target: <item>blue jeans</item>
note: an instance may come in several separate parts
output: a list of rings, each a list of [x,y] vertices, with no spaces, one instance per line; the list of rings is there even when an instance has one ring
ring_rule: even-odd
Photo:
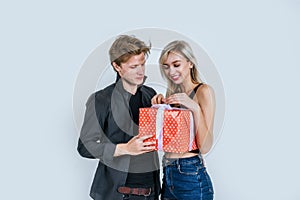
[[[208,173],[203,163],[203,160],[200,154],[196,156],[188,158],[170,159],[164,157],[163,162],[163,175],[164,173],[161,199],[164,200],[212,200],[214,195],[213,187],[212,182]]]

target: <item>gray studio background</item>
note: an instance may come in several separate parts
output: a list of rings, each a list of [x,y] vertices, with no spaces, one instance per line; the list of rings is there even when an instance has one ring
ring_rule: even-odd
[[[263,200],[268,199],[279,200],[283,199],[294,200],[300,199],[299,188],[300,173],[299,148],[299,123],[300,103],[299,87],[300,63],[299,59],[300,47],[300,0],[263,0],[241,1],[236,0],[194,1],[116,1],[37,1],[0,1],[0,56],[0,89],[1,93],[0,116],[1,124],[0,129],[1,137],[0,154],[1,158],[0,171],[0,199],[11,200],[23,199],[66,200],[89,200],[88,194],[97,162],[81,158],[76,151],[78,132],[73,116],[72,100],[75,81],[82,65],[91,52],[100,44],[114,36],[137,28],[150,27],[164,28],[180,32],[201,45],[213,60],[223,80],[226,97],[226,115],[221,137],[212,152],[206,158],[207,165],[214,182],[216,200]]]

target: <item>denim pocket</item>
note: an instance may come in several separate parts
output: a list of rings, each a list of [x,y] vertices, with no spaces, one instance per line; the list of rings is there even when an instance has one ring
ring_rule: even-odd
[[[197,175],[199,170],[199,166],[195,164],[188,164],[186,165],[178,165],[178,170],[180,174],[189,175]]]
[[[200,182],[202,192],[208,195],[209,194],[213,194],[214,192],[213,186],[210,176],[207,171],[208,170],[204,169],[201,176],[200,177],[199,176],[201,184]]]

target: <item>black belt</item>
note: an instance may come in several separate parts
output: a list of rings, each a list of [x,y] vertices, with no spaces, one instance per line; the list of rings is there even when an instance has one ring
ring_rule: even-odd
[[[149,196],[153,190],[150,186],[150,188],[134,188],[122,186],[118,188],[118,192],[124,194],[130,194],[142,196]]]

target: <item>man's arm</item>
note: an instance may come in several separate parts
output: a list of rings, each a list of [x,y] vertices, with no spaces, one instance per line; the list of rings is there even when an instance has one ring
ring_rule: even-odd
[[[95,101],[95,94],[92,94],[89,98],[86,104],[86,110],[83,124],[81,129],[80,136],[77,149],[80,155],[84,157],[93,159],[98,158],[101,160],[112,160],[114,151],[115,151],[116,145],[114,144],[106,137],[102,128],[104,124],[105,120],[104,116],[98,120],[96,112]],[[101,107],[103,113],[107,113],[107,109],[104,104],[99,104]]]
[[[151,151],[153,151],[155,147],[153,142],[144,142],[145,139],[152,137],[152,135],[140,137],[135,136],[131,140],[126,143],[122,143],[115,145],[108,139],[104,133],[103,129],[105,121],[105,116],[108,112],[108,110],[103,103],[99,104],[102,115],[101,117],[97,117],[95,106],[95,96],[91,95],[86,105],[86,111],[85,116],[78,143],[78,151],[80,155],[84,157],[93,159],[97,158],[105,162],[109,162],[113,160],[113,157],[116,157],[124,155],[137,155]]]

